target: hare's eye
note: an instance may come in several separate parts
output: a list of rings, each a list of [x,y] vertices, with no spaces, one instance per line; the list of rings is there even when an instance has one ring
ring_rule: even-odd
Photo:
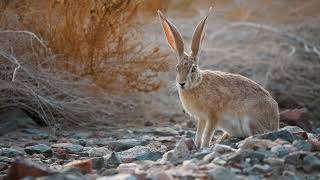
[[[193,66],[192,68],[192,72],[196,72],[196,66]]]
[[[179,69],[179,66],[177,64],[176,66],[176,70],[178,73]]]

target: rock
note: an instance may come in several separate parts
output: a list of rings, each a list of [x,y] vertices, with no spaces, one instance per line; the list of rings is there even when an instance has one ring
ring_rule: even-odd
[[[296,140],[293,142],[293,146],[295,147],[300,151],[306,151],[310,152],[312,148],[312,146],[308,141],[304,140]]]
[[[68,169],[64,171],[60,172],[62,173],[52,175],[50,176],[45,177],[37,178],[37,180],[88,180],[88,178],[83,175],[80,171],[81,170],[77,169],[73,168],[74,169]]]
[[[235,149],[237,148],[236,144],[241,141],[241,139],[233,137],[226,139],[220,141],[219,144],[227,145]]]
[[[303,159],[303,169],[307,172],[317,171],[318,173],[320,170],[320,159],[313,155],[306,155]]]
[[[223,167],[218,167],[214,169],[208,173],[208,179],[211,180],[224,180],[226,179],[235,180],[239,179],[230,169]]]
[[[69,143],[59,143],[57,144],[52,144],[51,147],[54,148],[59,148],[64,150],[68,153],[72,154],[77,153],[83,150],[83,146],[75,144]]]
[[[117,174],[119,175],[101,177],[97,178],[97,180],[136,180],[138,179],[134,176],[129,174]]]
[[[294,135],[294,139],[308,139],[308,135],[307,132],[304,131],[304,130],[297,126],[287,126],[282,128],[281,129],[281,130],[285,130],[289,132]]]
[[[295,151],[297,152],[293,152],[286,156],[285,157],[284,161],[285,161],[286,164],[291,164],[297,166],[302,164],[304,158],[307,154],[307,152],[299,151]]]
[[[102,157],[94,157],[90,159],[92,163],[92,168],[96,170],[99,170],[103,168],[104,166],[104,158]]]
[[[159,173],[152,175],[147,179],[154,180],[174,180],[174,178],[170,175],[167,173],[163,172],[159,172]]]
[[[320,141],[319,141],[315,139],[309,139],[308,141],[311,145],[311,151],[320,151]]]
[[[103,147],[95,147],[93,148],[92,148],[88,151],[89,157],[102,157],[112,153],[112,151],[107,148]]]
[[[254,150],[244,149],[246,150],[237,151],[237,152],[232,154],[227,158],[227,162],[230,163],[240,163],[248,158],[253,162],[262,162],[264,160],[265,156],[266,155],[260,152],[252,151]]]
[[[194,139],[188,138],[185,139],[185,144],[186,144],[189,151],[191,151],[197,149],[195,144],[193,140]]]
[[[4,148],[0,149],[0,156],[5,156],[10,158],[14,157],[23,156],[26,154],[24,152],[13,148]]]
[[[204,156],[203,160],[206,162],[209,162],[216,158],[221,156],[222,155],[216,152],[211,152],[211,153],[205,156]]]
[[[10,132],[14,131],[18,128],[31,128],[38,127],[38,126],[25,112],[20,109],[14,108],[6,108],[0,111],[0,136],[1,136]]]
[[[28,129],[23,129],[22,132],[33,135],[37,136],[41,138],[45,138],[44,139],[49,137],[49,134],[46,132],[38,129],[32,128],[26,128]]]
[[[170,142],[176,142],[176,137],[172,136],[162,136],[154,138],[155,141],[158,141],[163,143]]]
[[[163,136],[175,136],[179,135],[178,131],[174,130],[173,128],[167,127],[158,127],[160,128],[156,128],[154,131],[155,136],[156,135]]]
[[[268,157],[269,158],[265,158],[263,162],[271,166],[272,167],[282,167],[284,164],[284,160],[280,158]]]
[[[169,154],[164,158],[168,158],[166,160],[173,162],[175,161],[180,162],[181,162],[189,157],[191,153],[187,144],[185,138],[183,138],[177,143],[176,147],[172,150],[170,156]]]
[[[251,169],[252,172],[259,173],[270,173],[272,170],[271,166],[264,164],[266,165],[255,164]]]
[[[301,109],[290,109],[280,112],[280,122],[284,123],[288,125],[294,126],[298,126],[307,131],[311,131],[312,130],[312,126],[310,122],[310,113],[307,109],[303,108],[299,108]]]
[[[223,158],[219,156],[217,157],[212,160],[212,163],[223,166],[228,162]]]
[[[191,158],[196,159],[201,159],[205,157],[207,155],[211,153],[213,153],[211,152],[213,151],[208,148],[204,148],[206,149],[201,149],[201,150],[191,155]]]
[[[26,153],[31,155],[36,154],[42,154],[46,157],[51,157],[53,156],[53,152],[51,148],[51,147],[48,146],[44,144],[37,144],[39,145],[29,146],[24,149],[24,150]]]
[[[138,173],[141,169],[141,168],[138,164],[134,163],[126,163],[124,164],[120,164],[118,168],[117,169],[120,175],[121,174],[136,174],[137,171]]]
[[[277,145],[277,143],[270,141],[272,140],[264,139],[257,139],[252,137],[248,137],[250,138],[247,138],[241,142],[239,143],[238,147],[241,149],[251,149],[255,150],[260,149],[269,149]]]
[[[270,132],[265,134],[259,135],[257,135],[258,138],[263,139],[267,139],[273,141],[275,141],[277,139],[282,139],[287,141],[291,143],[293,142],[294,138],[293,136],[289,131],[285,130],[278,130],[280,131]]]
[[[270,151],[274,153],[279,157],[283,157],[289,154],[289,153],[294,151],[295,150],[291,145],[287,146],[282,145],[278,145],[272,148],[271,149]]]
[[[128,163],[137,160],[148,160],[155,161],[161,158],[162,157],[162,153],[161,152],[153,151],[149,148],[144,146],[137,146],[135,147],[134,147],[125,151],[120,152],[120,157],[123,162]]]
[[[222,154],[236,152],[236,150],[227,145],[219,144],[215,144],[212,149],[213,152],[218,152],[216,153]]]
[[[0,162],[8,163],[11,162],[11,158],[9,158],[6,156],[0,156]],[[1,149],[0,151],[1,153]]]
[[[31,176],[34,177],[39,177],[51,175],[57,173],[57,172],[41,164],[35,163],[29,160],[20,159],[16,159],[11,165],[11,166],[8,171],[8,179],[13,180],[19,180],[25,177]]]
[[[121,139],[123,140],[112,141],[108,143],[107,144],[108,147],[114,151],[119,152],[119,151],[123,151],[134,147],[137,146],[143,146],[147,144],[147,142],[142,140],[132,139]]]
[[[91,173],[92,171],[92,164],[91,160],[75,160],[73,161],[68,163],[63,166],[65,168],[79,168],[82,173],[84,174]]]
[[[119,153],[113,152],[111,154],[103,157],[104,161],[104,167],[108,168],[112,168],[116,167],[122,163],[122,161],[119,155],[117,154]]]

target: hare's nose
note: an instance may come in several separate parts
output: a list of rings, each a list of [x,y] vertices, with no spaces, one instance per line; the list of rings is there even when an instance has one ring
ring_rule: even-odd
[[[185,84],[185,82],[181,83],[179,83],[182,88]]]

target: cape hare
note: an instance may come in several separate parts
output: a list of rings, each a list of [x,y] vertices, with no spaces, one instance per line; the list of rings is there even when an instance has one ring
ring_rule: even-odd
[[[196,147],[208,147],[209,145],[215,128],[221,128],[225,133],[221,139],[231,136],[242,138],[256,134],[263,133],[270,131],[277,130],[279,126],[279,112],[277,103],[268,92],[263,87],[251,80],[241,75],[218,71],[204,70],[200,70],[198,64],[199,58],[199,54],[205,33],[206,24],[210,11],[206,17],[202,19],[195,29],[192,39],[191,48],[191,53],[187,54],[184,50],[184,43],[180,34],[175,26],[159,11],[158,12],[165,36],[171,48],[176,54],[178,61],[176,68],[177,74],[176,79],[176,83],[178,90],[181,103],[186,112],[198,120],[195,141]]]

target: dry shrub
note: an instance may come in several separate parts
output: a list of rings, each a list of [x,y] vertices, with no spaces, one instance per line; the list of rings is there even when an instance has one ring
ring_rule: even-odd
[[[147,92],[159,89],[161,82],[157,78],[158,72],[167,70],[167,63],[162,61],[166,57],[158,49],[143,43],[141,31],[142,24],[138,20],[138,15],[136,10],[139,5],[140,1],[120,0],[116,1],[102,0],[87,1],[39,0],[34,1],[21,0],[17,1],[1,1],[0,20],[0,108],[11,107],[20,107],[52,127],[62,123],[83,124],[100,120],[105,120],[109,123],[113,120],[121,121],[121,119],[134,118],[131,114],[135,104],[128,99],[119,98],[114,96],[110,92],[122,93],[140,91]]]
[[[163,61],[166,56],[163,56],[157,48],[143,44],[142,23],[138,15],[137,9],[141,6],[143,1],[137,0],[119,0],[113,1],[105,0],[83,1],[61,1],[51,0],[47,1],[37,0],[35,1],[19,0],[19,8],[7,8],[16,13],[23,28],[38,33],[48,41],[48,45],[55,53],[60,55],[58,65],[70,72],[74,73],[81,76],[91,77],[100,85],[110,91],[114,90],[123,92],[142,91],[151,91],[159,89],[161,82],[156,80],[157,73],[167,70],[167,64]]]

